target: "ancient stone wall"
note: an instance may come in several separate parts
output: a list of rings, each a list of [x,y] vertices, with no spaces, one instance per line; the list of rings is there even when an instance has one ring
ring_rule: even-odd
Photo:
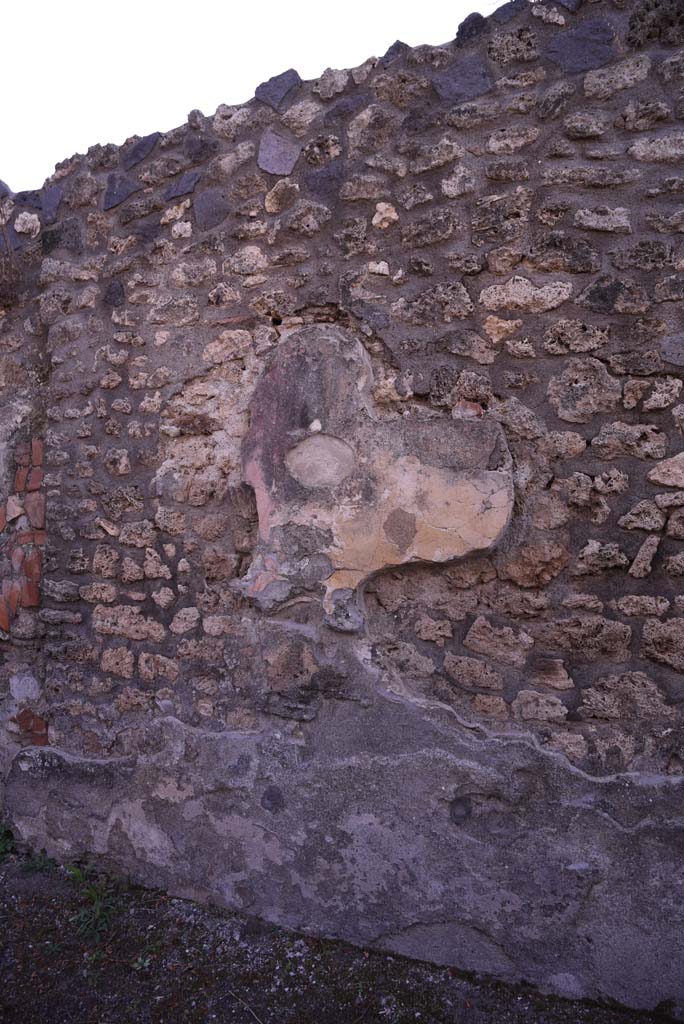
[[[5,816],[20,838],[62,859],[89,855],[138,879],[291,926],[579,996],[610,997],[635,1006],[684,1003],[684,728],[684,395],[684,9],[678,0],[560,0],[534,4],[513,0],[487,19],[472,15],[447,46],[392,46],[385,56],[305,84],[290,70],[263,84],[248,104],[191,114],[183,127],[65,160],[41,191],[0,197],[0,758]]]

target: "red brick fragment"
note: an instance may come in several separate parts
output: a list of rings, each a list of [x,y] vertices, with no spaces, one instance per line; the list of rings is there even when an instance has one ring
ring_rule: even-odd
[[[17,574],[20,571],[25,557],[24,549],[19,546],[13,549],[11,555],[11,561],[13,569]]]
[[[10,625],[10,614],[8,605],[4,597],[0,597],[0,629],[8,633]]]
[[[26,490],[30,492],[40,489],[44,478],[44,472],[42,469],[33,467],[28,473],[26,485]]]
[[[39,438],[33,438],[31,442],[31,462],[34,467],[39,467],[43,465],[44,455],[44,441]]]
[[[24,502],[26,514],[32,526],[37,529],[41,529],[45,527],[45,496],[37,492],[31,492],[26,494]]]
[[[16,494],[10,494],[7,500],[6,509],[7,521],[12,522],[20,518],[25,512],[24,506],[20,496]]]
[[[0,532],[4,531],[6,524],[6,509],[4,504],[0,508]]]
[[[12,581],[10,589],[6,599],[8,604],[11,618],[15,616],[20,603],[22,588],[22,583],[18,580]]]
[[[32,745],[43,746],[47,745],[48,741],[47,735],[48,729],[48,725],[47,720],[36,714],[31,708],[25,708],[19,714],[12,718],[12,721],[18,725],[23,734],[23,739],[30,742]]]
[[[25,708],[11,719],[16,723],[23,732],[31,732],[33,728],[33,723],[36,716],[31,708]]]
[[[22,531],[14,535],[14,543],[19,544],[26,545],[35,543],[35,531]]]
[[[34,543],[38,545],[44,546],[47,542],[47,533],[43,530],[37,530],[34,534]]]
[[[33,547],[28,553],[25,558],[23,565],[23,572],[25,577],[32,582],[39,582],[41,577],[42,556],[40,551],[37,547]]]
[[[14,458],[17,466],[29,466],[31,457],[29,444],[25,443],[18,443],[15,449]]]
[[[38,583],[24,578],[21,583],[21,592],[20,603],[22,608],[32,608],[40,606],[40,588]]]
[[[29,472],[28,467],[19,467],[16,472],[15,477],[14,490],[17,492],[21,492],[25,490]]]

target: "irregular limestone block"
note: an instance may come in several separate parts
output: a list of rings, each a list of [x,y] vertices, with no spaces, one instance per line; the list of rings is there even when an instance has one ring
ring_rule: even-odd
[[[676,455],[661,462],[648,473],[648,478],[651,482],[665,486],[678,487],[684,487],[684,452],[681,452]]]
[[[572,295],[572,284],[558,281],[538,288],[528,279],[516,276],[502,285],[492,285],[482,290],[479,301],[489,310],[497,310],[502,309],[514,311],[543,312],[556,308]]]
[[[580,423],[588,422],[596,415],[603,412],[611,412],[619,401],[622,393],[621,384],[608,373],[600,361],[592,358],[570,360],[562,373],[551,378],[547,390],[547,397],[559,417],[567,422]]]
[[[586,96],[595,99],[608,99],[617,92],[631,87],[647,78],[651,67],[651,59],[645,55],[639,55],[620,62],[605,70],[589,71],[584,80],[584,91]]]
[[[628,151],[631,156],[640,161],[667,162],[678,162],[684,155],[684,132],[674,132],[660,137],[640,139]]]
[[[580,209],[576,211],[574,220],[575,226],[592,230],[616,233],[631,233],[630,211],[624,208],[616,208],[600,207],[592,209]]]

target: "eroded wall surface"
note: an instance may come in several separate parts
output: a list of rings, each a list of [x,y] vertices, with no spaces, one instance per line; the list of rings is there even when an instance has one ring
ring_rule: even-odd
[[[65,160],[41,191],[0,198],[0,758],[5,816],[22,839],[62,859],[88,855],[137,879],[298,928],[537,985],[569,996],[610,997],[638,1007],[684,1003],[684,731],[684,395],[684,10],[669,0],[516,2],[485,19],[473,14],[446,46],[393,46],[384,57],[304,84],[292,69],[262,85],[246,105],[192,113],[183,127]]]

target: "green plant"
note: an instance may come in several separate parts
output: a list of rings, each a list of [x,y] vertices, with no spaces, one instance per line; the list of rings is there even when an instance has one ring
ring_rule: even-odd
[[[26,874],[48,872],[54,870],[57,866],[56,861],[47,855],[46,851],[43,847],[38,853],[34,852],[29,853],[23,861],[21,867],[21,871]]]
[[[12,832],[7,828],[0,828],[0,863],[4,862],[7,858],[15,852],[14,838]]]
[[[73,882],[79,887],[80,895],[84,905],[72,916],[71,921],[75,924],[77,933],[81,936],[98,941],[110,930],[117,907],[117,887],[104,875],[94,875],[93,869],[87,866],[71,865],[67,870]]]
[[[142,951],[132,964],[132,969],[139,972],[149,970],[153,964],[155,955],[159,953],[163,948],[162,943],[157,941],[146,944]]]
[[[82,886],[87,884],[96,874],[95,869],[90,865],[84,863],[75,862],[65,865],[65,871],[70,880],[77,886]]]

